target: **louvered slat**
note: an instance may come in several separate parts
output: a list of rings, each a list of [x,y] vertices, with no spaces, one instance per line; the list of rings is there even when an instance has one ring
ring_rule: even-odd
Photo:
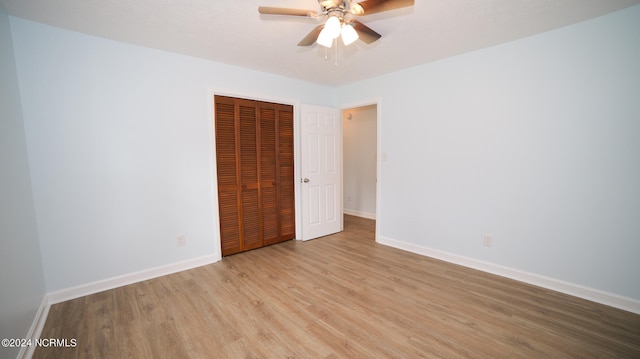
[[[233,186],[237,185],[237,177],[236,166],[237,162],[236,153],[236,144],[234,110],[234,103],[225,98],[221,98],[216,101],[215,111],[216,121],[216,140],[218,181],[218,185],[223,186]]]
[[[236,125],[235,116],[235,100],[230,98],[216,96],[215,101],[216,154],[220,227],[221,243],[221,255],[228,255],[240,252],[242,250],[240,238],[241,232],[241,224],[239,214],[239,203],[237,161]]]
[[[262,188],[261,195],[263,230],[262,229],[265,244],[273,244],[281,241],[279,232],[280,228],[278,206],[278,200],[276,186],[272,186],[270,187]]]
[[[281,240],[288,240],[295,237],[295,206],[294,183],[294,137],[293,106],[283,106],[279,107],[278,118],[278,133],[279,137],[278,142],[279,146],[278,151],[279,161],[279,204],[280,230]]]
[[[260,128],[261,188],[262,222],[262,232],[265,245],[276,243],[280,241],[278,205],[277,160],[277,140],[276,136],[277,126],[276,118],[277,114],[276,105],[269,103],[259,103],[259,117]]]
[[[242,189],[242,208],[243,230],[243,236],[242,240],[243,244],[243,250],[248,250],[261,247],[263,246],[259,223],[259,207],[260,203],[258,193],[258,189]]]
[[[223,191],[219,192],[220,214],[221,243],[222,255],[228,255],[241,252],[240,239],[240,231],[238,207],[237,203],[238,199],[237,196],[238,194],[236,190],[231,191]]]
[[[276,113],[275,109],[270,107],[265,107],[266,105],[260,103],[260,135],[261,149],[260,153],[261,159],[261,181],[276,181],[276,155],[277,151],[276,144],[276,123],[275,119]]]
[[[257,188],[258,176],[257,133],[257,112],[255,102],[251,101],[241,101],[239,108],[239,129],[240,147],[241,181],[242,184],[253,188]]]

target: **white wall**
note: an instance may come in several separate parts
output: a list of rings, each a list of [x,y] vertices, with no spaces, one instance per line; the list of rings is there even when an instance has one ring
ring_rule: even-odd
[[[0,338],[26,338],[29,330],[45,294],[44,276],[42,268],[28,162],[23,120],[9,21],[9,18],[0,5],[0,246]],[[0,357],[7,358],[16,357],[20,348],[10,348],[0,347]]]
[[[342,112],[343,122],[343,194],[344,212],[350,214],[368,218],[375,219],[376,211],[377,149],[377,105],[371,105],[348,109]]]
[[[10,17],[14,39],[34,197],[47,292],[51,292],[190,259],[219,254],[219,248],[214,246],[217,223],[213,205],[211,89],[225,93],[312,104],[332,105],[331,89],[325,87],[272,75],[103,39]],[[186,235],[186,247],[176,247],[176,235]]]
[[[388,157],[381,167],[378,232],[381,237],[413,246],[486,262],[640,301],[640,259],[640,41],[640,5],[631,8],[586,22],[517,41],[341,87],[336,96],[347,104],[380,97],[381,149]],[[484,233],[494,235],[493,247],[482,247]]]

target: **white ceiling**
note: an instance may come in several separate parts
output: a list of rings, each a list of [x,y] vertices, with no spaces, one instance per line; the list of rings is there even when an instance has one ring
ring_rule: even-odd
[[[334,49],[329,50],[327,61],[322,46],[298,47],[297,43],[318,24],[317,20],[306,18],[258,15],[257,6],[289,7],[319,11],[318,0],[0,0],[0,4],[11,15],[63,28],[107,38],[286,76],[327,85],[341,85],[405,68],[525,37],[599,16],[633,5],[640,4],[640,0],[415,0],[415,6],[357,18],[383,36],[371,46],[359,41],[348,47],[340,46],[336,66]]]

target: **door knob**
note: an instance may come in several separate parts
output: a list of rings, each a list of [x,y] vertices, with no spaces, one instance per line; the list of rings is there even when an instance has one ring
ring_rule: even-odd
[[[302,182],[307,183],[310,181],[308,178],[304,178],[302,181]]]

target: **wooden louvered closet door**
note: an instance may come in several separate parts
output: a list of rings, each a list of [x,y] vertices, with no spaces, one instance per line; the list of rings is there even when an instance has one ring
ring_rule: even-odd
[[[216,142],[218,186],[222,255],[228,255],[280,242],[294,238],[295,231],[293,152],[293,106],[216,96],[215,103]]]

